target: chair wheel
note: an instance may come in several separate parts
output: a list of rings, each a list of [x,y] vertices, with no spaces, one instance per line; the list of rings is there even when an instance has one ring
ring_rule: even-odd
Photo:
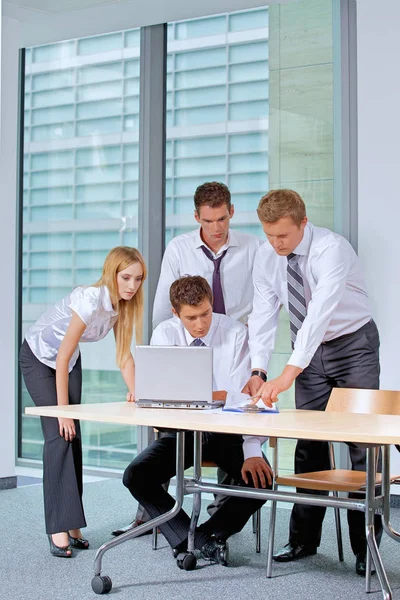
[[[99,576],[94,576],[91,582],[92,590],[97,594],[105,594],[110,592],[112,588],[112,579],[108,576],[103,576],[97,575]]]
[[[177,566],[181,569],[188,571],[194,570],[196,568],[197,562],[196,557],[191,553],[180,553],[177,557]]]

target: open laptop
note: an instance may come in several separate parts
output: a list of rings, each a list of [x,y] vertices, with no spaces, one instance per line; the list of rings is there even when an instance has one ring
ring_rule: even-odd
[[[212,401],[213,381],[213,349],[208,347],[149,346],[137,346],[135,357],[135,391],[136,405],[140,407],[200,409],[215,408],[223,405],[223,401]]]

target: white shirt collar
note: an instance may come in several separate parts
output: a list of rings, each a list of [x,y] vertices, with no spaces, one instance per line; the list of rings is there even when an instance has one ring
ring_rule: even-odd
[[[307,256],[309,253],[312,237],[312,224],[308,222],[304,229],[303,237],[301,241],[298,245],[293,251],[294,254],[299,255]]]
[[[212,320],[210,328],[206,336],[200,338],[207,347],[210,347],[211,345],[212,332],[214,324],[215,319],[213,313],[212,318]],[[183,326],[185,336],[187,343],[188,346],[190,346],[194,340],[199,338],[197,338],[193,337],[186,329],[181,322],[182,328]]]
[[[239,242],[238,237],[235,232],[230,229],[229,228],[227,242],[219,249],[217,255],[218,255],[228,248],[231,247],[239,246]],[[208,247],[202,239],[200,234],[201,228],[200,226],[196,231],[194,240],[195,244],[195,248],[199,248],[202,246]],[[210,248],[208,249],[214,254],[215,254]]]
[[[112,316],[116,316],[119,314],[114,309],[111,302],[110,293],[107,287],[107,286],[104,285],[100,287],[103,293],[102,296],[102,301],[103,307],[106,312],[111,312]]]

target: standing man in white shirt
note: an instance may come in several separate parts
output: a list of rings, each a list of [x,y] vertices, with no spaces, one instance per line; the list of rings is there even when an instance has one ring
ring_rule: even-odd
[[[249,319],[249,328],[252,374],[246,389],[252,395],[259,394],[268,407],[295,382],[296,409],[324,410],[333,387],[378,389],[380,369],[379,360],[379,334],[372,317],[368,298],[357,255],[346,239],[327,229],[313,226],[307,219],[305,205],[301,197],[295,191],[282,189],[271,191],[261,199],[257,211],[268,241],[263,244],[257,254],[253,271],[254,287],[254,300],[253,311]],[[274,561],[285,562],[315,554],[319,545],[325,508],[302,505],[294,505],[291,517],[289,543],[274,556]],[[267,382],[268,363],[274,348],[279,312],[283,305],[288,311],[293,352],[281,375]],[[329,469],[328,447],[326,442],[299,440],[296,447],[295,462],[296,474]],[[363,512],[347,511],[351,544],[356,560],[356,572],[364,577],[366,570],[366,538]],[[354,470],[365,470],[365,451],[349,443],[351,463]],[[381,520],[377,515],[375,522],[378,541],[382,532]]]
[[[256,236],[230,230],[230,221],[234,214],[234,207],[231,203],[231,195],[227,186],[219,182],[207,182],[197,187],[194,196],[194,217],[200,227],[193,231],[173,238],[167,246],[164,255],[153,307],[153,329],[173,315],[169,297],[170,284],[183,275],[201,275],[207,280],[213,290],[213,312],[227,315],[246,324],[252,308],[253,293],[252,270],[256,253],[262,241]],[[140,506],[136,516],[128,526],[119,528],[113,531],[113,535],[119,535],[149,519]],[[225,485],[233,482],[218,468],[218,482]],[[217,496],[208,509],[211,514],[223,500],[224,496]]]
[[[210,286],[204,278],[199,276],[184,276],[171,285],[170,296],[174,317],[162,322],[153,333],[151,344],[167,346],[208,346],[213,348],[213,389],[219,399],[229,390],[236,392],[241,391],[250,373],[250,359],[247,327],[226,315],[212,313],[213,297]],[[174,504],[174,500],[162,485],[176,474],[176,435],[168,432],[164,437],[157,439],[132,461],[124,472],[123,483],[149,514],[153,518],[170,510]],[[272,472],[267,460],[262,456],[261,445],[266,439],[253,436],[242,436],[235,434],[203,433],[202,458],[218,463],[240,486],[270,488],[272,483]],[[200,551],[203,558],[226,565],[228,556],[226,541],[229,536],[240,531],[253,513],[263,505],[263,500],[228,497],[204,524],[197,527],[195,534],[195,547]],[[159,527],[176,554],[186,551],[190,517],[181,509],[177,516]],[[185,436],[185,469],[193,464],[193,432],[187,432]]]
[[[230,221],[234,214],[234,207],[231,203],[231,193],[225,184],[217,182],[206,182],[198,187],[194,195],[194,217],[200,227],[193,231],[173,238],[167,246],[164,255],[153,308],[153,328],[166,319],[172,316],[169,294],[170,285],[184,274],[203,276],[211,286],[214,297],[213,312],[225,314],[246,324],[252,308],[253,293],[252,272],[255,255],[261,243],[259,237],[230,230]]]

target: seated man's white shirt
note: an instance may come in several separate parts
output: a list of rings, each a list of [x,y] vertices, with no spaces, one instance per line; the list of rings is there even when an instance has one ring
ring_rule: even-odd
[[[256,236],[235,231],[229,229],[229,236],[226,244],[222,246],[216,254],[210,250],[214,259],[218,258],[224,251],[228,250],[221,262],[220,274],[226,314],[237,320],[247,324],[248,316],[252,309],[253,293],[252,271],[256,253],[261,244],[261,240]],[[153,324],[154,328],[166,319],[172,318],[172,312],[169,297],[170,286],[175,280],[184,275],[202,275],[212,287],[214,267],[213,263],[204,253],[201,247],[205,245],[200,234],[200,227],[197,230],[180,235],[172,239],[167,246],[164,255],[153,307]]]
[[[205,345],[213,348],[213,391],[224,390],[234,392],[241,391],[249,379],[250,371],[250,355],[248,345],[248,335],[247,328],[241,323],[225,315],[213,313],[211,326],[207,335],[201,338]],[[159,324],[154,331],[151,340],[151,345],[180,346],[189,346],[194,339],[184,327],[180,319],[174,317]],[[244,459],[257,456],[262,457],[261,446],[267,438],[252,436],[243,436],[244,441],[243,445]]]

